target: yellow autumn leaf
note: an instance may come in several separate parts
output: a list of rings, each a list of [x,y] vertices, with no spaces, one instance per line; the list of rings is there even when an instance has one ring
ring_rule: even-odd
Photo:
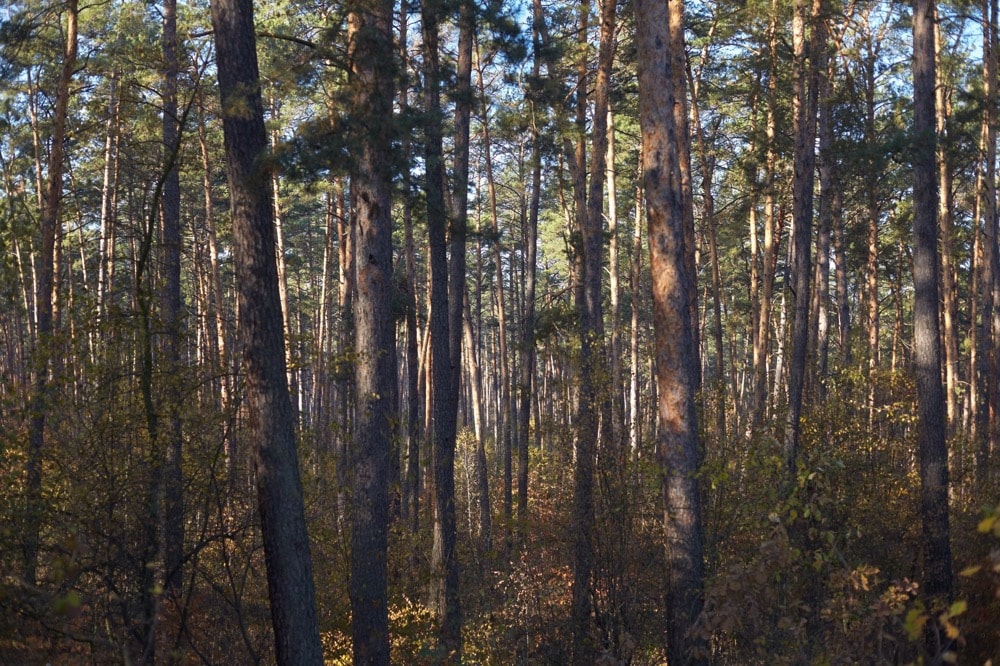
[[[965,577],[970,577],[974,575],[980,571],[982,567],[979,565],[974,565],[965,568],[960,572],[960,576]]]
[[[948,620],[944,620],[943,623],[946,634],[949,639],[953,640],[959,637],[960,632],[958,628]]]
[[[914,641],[919,638],[927,621],[928,617],[920,608],[912,608],[907,613],[904,622],[904,627],[910,640]]]
[[[981,533],[986,533],[992,530],[998,519],[998,515],[990,515],[980,521],[976,529]]]
[[[949,616],[953,618],[958,616],[962,614],[967,611],[968,606],[967,602],[963,600],[959,600],[950,605],[949,611]]]

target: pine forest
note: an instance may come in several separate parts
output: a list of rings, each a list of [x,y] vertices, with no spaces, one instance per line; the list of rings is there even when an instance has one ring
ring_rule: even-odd
[[[1000,663],[1000,19],[997,0],[329,0],[7,0],[0,9],[0,664],[126,664],[849,665]]]

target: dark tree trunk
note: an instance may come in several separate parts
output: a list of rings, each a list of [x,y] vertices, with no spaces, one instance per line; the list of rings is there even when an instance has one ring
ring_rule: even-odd
[[[461,320],[457,319],[458,331],[451,331],[454,309],[461,316],[462,304],[460,296],[464,287],[464,228],[462,242],[462,258],[452,257],[452,270],[459,260],[463,263],[460,281],[449,290],[449,269],[447,251],[442,125],[440,97],[439,26],[441,6],[439,0],[424,0],[422,4],[424,64],[424,86],[426,122],[425,152],[428,241],[430,247],[431,315],[430,323],[433,426],[434,530],[432,557],[431,605],[437,613],[440,621],[439,637],[440,659],[461,662],[461,610],[458,592],[459,576],[456,546],[457,534],[454,475],[458,398],[458,381],[453,375],[460,372],[460,347],[452,357],[452,332],[461,340]]]
[[[352,614],[353,657],[356,664],[389,664],[389,648],[386,564],[389,525],[388,484],[390,479],[391,423],[396,417],[392,399],[396,380],[394,326],[391,313],[392,287],[391,156],[393,132],[392,111],[395,72],[384,63],[384,54],[392,51],[392,0],[364,0],[348,5],[348,52],[353,111],[358,118],[370,119],[355,138],[356,157],[352,166],[351,190],[354,203],[353,219],[356,297],[354,302],[356,412],[355,444],[351,457],[353,480],[350,599]]]
[[[277,662],[282,665],[322,664],[322,651],[318,632],[312,572],[294,430],[294,416],[287,386],[281,310],[278,288],[270,176],[262,160],[267,149],[254,30],[252,0],[213,0],[211,6],[216,48],[233,231],[233,245],[239,303],[239,320],[246,376],[246,402],[249,413],[249,439],[254,443],[258,498]]]
[[[914,358],[917,381],[919,413],[919,446],[921,489],[921,512],[923,524],[924,588],[927,599],[942,601],[950,598],[953,590],[948,507],[948,473],[944,400],[941,378],[941,354],[939,330],[937,227],[937,203],[935,152],[935,58],[933,24],[934,0],[913,0],[914,84],[913,172],[914,178]]]
[[[167,169],[163,187],[162,216],[163,269],[161,299],[162,324],[165,332],[162,345],[163,365],[167,371],[164,392],[167,426],[162,475],[163,493],[162,516],[165,586],[172,590],[180,589],[184,539],[182,457],[182,435],[180,411],[181,391],[178,383],[181,379],[180,356],[181,339],[180,320],[182,307],[181,280],[180,182],[177,161],[180,139],[177,99],[178,62],[176,0],[166,0],[163,5],[163,48],[164,66],[163,109],[163,140],[164,162]]]
[[[24,550],[24,577],[32,585],[36,579],[42,515],[41,497],[42,483],[42,461],[45,437],[46,417],[49,410],[50,370],[54,339],[54,289],[56,269],[55,250],[62,192],[64,160],[64,143],[68,113],[71,81],[76,65],[78,45],[78,0],[68,0],[66,4],[66,39],[60,76],[56,95],[47,179],[41,199],[41,243],[35,304],[37,312],[36,335],[33,356],[34,379],[28,409],[28,456],[26,466],[26,490],[27,520]]]

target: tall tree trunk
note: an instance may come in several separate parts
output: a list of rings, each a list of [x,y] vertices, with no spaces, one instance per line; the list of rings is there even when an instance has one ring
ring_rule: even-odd
[[[104,167],[101,194],[101,222],[99,250],[97,309],[99,320],[104,318],[111,287],[111,277],[113,273],[115,236],[114,223],[116,218],[114,207],[117,193],[119,125],[118,113],[120,106],[118,87],[118,72],[112,72],[109,82],[108,120],[106,126],[106,134],[104,154]]]
[[[765,128],[767,144],[766,148],[764,184],[765,193],[764,212],[764,242],[762,262],[762,281],[756,325],[758,329],[753,352],[754,383],[752,425],[755,430],[761,426],[767,409],[767,372],[770,343],[771,312],[773,307],[773,291],[780,239],[779,221],[777,215],[775,173],[777,157],[776,142],[777,106],[777,19],[778,15],[777,0],[772,0],[772,16],[768,34],[770,67],[767,87],[766,124]]]
[[[701,169],[702,191],[702,223],[708,235],[712,282],[713,312],[713,339],[715,348],[716,364],[713,380],[716,437],[719,442],[725,442],[726,430],[725,372],[722,315],[722,287],[715,217],[715,203],[712,189],[715,156],[710,154],[706,147],[707,138],[704,134],[701,122],[698,105],[698,83],[690,74],[690,68],[687,68],[691,81],[691,115],[694,120],[695,132]]]
[[[816,377],[817,397],[821,399],[825,397],[828,368],[830,291],[829,286],[829,269],[833,223],[833,202],[839,188],[833,142],[832,97],[834,72],[831,66],[827,43],[829,30],[827,26],[829,3],[819,0],[819,6],[813,11],[816,18],[815,30],[819,31],[816,41],[818,46],[816,68],[818,76],[818,167],[820,183],[819,212],[819,227],[817,239],[816,289],[814,301],[816,311],[812,324],[815,330]]]
[[[161,318],[165,333],[162,346],[163,364],[167,383],[164,390],[167,424],[163,473],[163,499],[161,521],[163,538],[165,586],[171,590],[179,590],[182,578],[184,535],[183,504],[181,398],[181,320],[182,303],[181,288],[181,241],[180,218],[181,193],[177,157],[180,145],[180,127],[177,98],[178,60],[176,0],[166,0],[163,4],[163,25],[162,42],[164,65],[162,126],[164,164],[168,165],[163,188],[162,211],[163,274],[161,278]]]
[[[55,247],[60,215],[64,165],[64,144],[68,114],[71,82],[76,65],[78,46],[78,0],[66,0],[65,42],[63,46],[62,63],[56,94],[47,178],[41,200],[40,228],[41,240],[37,286],[35,299],[37,314],[35,347],[33,351],[33,385],[28,407],[28,454],[26,466],[26,489],[27,523],[24,545],[24,579],[33,584],[36,580],[42,516],[42,462],[45,440],[46,417],[49,410],[51,358],[54,352],[54,291],[56,264]]]
[[[791,359],[788,378],[788,410],[784,440],[785,463],[793,476],[796,467],[807,355],[811,272],[811,242],[813,215],[813,190],[815,161],[816,103],[817,95],[815,54],[817,50],[814,29],[811,46],[806,39],[806,24],[810,21],[811,8],[808,0],[795,0],[793,17],[794,89],[793,109],[795,132],[793,194],[793,260],[794,310]]]
[[[959,357],[956,324],[958,318],[957,305],[955,269],[953,265],[953,236],[954,218],[952,188],[953,184],[953,169],[950,159],[951,153],[948,149],[949,119],[951,111],[951,89],[941,66],[943,48],[938,21],[935,19],[935,53],[937,77],[937,84],[935,89],[936,127],[939,136],[938,155],[939,203],[938,220],[940,232],[943,344],[945,359],[945,392],[948,432],[954,432],[958,418],[958,403]]]
[[[918,390],[919,424],[918,432],[921,486],[921,513],[923,525],[924,589],[928,600],[946,601],[950,599],[953,590],[948,507],[949,478],[944,413],[944,399],[941,380],[941,356],[938,326],[938,282],[936,165],[935,112],[935,58],[933,24],[934,0],[913,0],[913,34],[914,126],[913,130],[914,244],[914,356]]]
[[[687,633],[700,612],[704,573],[699,489],[695,476],[699,464],[696,414],[697,358],[690,307],[691,284],[696,277],[688,271],[685,246],[683,192],[680,175],[680,144],[672,112],[676,95],[671,76],[669,21],[664,4],[647,0],[636,0],[640,129],[642,134],[642,169],[646,200],[654,313],[657,401],[659,421],[658,458],[663,474],[664,518],[667,548],[667,658],[670,663],[698,663],[694,653],[697,643]]]
[[[211,5],[223,115],[223,125],[233,225],[233,244],[238,290],[241,337],[246,374],[246,402],[250,413],[249,436],[255,447],[258,500],[278,665],[322,664],[322,650],[318,632],[313,581],[294,431],[294,416],[287,386],[280,302],[278,292],[270,176],[259,160],[267,149],[254,30],[252,0],[213,0]]]
[[[403,483],[403,516],[414,533],[419,527],[420,481],[420,443],[422,435],[420,420],[419,359],[417,323],[418,304],[417,300],[415,248],[413,234],[413,210],[411,172],[404,166],[402,203],[404,232],[404,258],[406,293],[406,329],[405,354],[407,443],[406,466]],[[399,16],[399,46],[402,72],[406,73],[408,66],[408,48],[407,31],[409,8],[403,2]],[[401,115],[405,116],[409,111],[409,87],[408,76],[400,76],[400,89],[398,95]],[[409,135],[405,133],[402,138],[403,154],[409,159],[412,150]]]
[[[625,445],[624,432],[624,399],[622,374],[621,309],[620,246],[620,229],[618,221],[616,162],[616,146],[614,116],[609,100],[607,118],[607,138],[606,175],[608,205],[609,267],[610,314],[609,318],[610,332],[610,392],[611,412],[609,416],[613,433],[613,444],[620,449]]]
[[[590,595],[594,553],[593,539],[594,509],[593,485],[594,459],[600,431],[602,399],[598,387],[603,355],[603,320],[601,296],[603,184],[603,169],[606,152],[606,126],[610,69],[602,66],[603,61],[611,58],[613,43],[614,9],[612,2],[605,2],[601,9],[600,43],[594,97],[593,135],[594,145],[593,164],[600,166],[592,170],[589,197],[587,190],[587,171],[585,142],[588,81],[587,40],[590,6],[587,0],[579,3],[578,32],[577,88],[575,102],[575,146],[571,170],[574,186],[574,216],[580,237],[576,297],[581,347],[580,356],[581,372],[576,421],[576,441],[572,519],[574,532],[571,624],[573,639],[573,664],[593,664],[596,648],[592,636]]]
[[[500,434],[500,444],[503,454],[503,490],[505,523],[510,526],[513,514],[512,406],[511,386],[511,374],[509,360],[507,322],[507,309],[504,285],[504,267],[501,250],[502,246],[497,201],[496,186],[493,169],[491,140],[486,93],[481,70],[478,75],[482,109],[483,125],[483,153],[489,205],[491,230],[493,237],[493,254],[495,277],[495,299],[499,353],[498,363],[500,388],[498,418]]]
[[[522,537],[528,516],[528,436],[532,397],[532,386],[536,373],[535,323],[536,303],[536,276],[538,220],[541,196],[541,133],[538,103],[537,99],[530,99],[531,143],[531,191],[527,218],[524,230],[525,271],[524,294],[525,306],[522,324],[521,352],[523,361],[520,366],[518,425],[520,429],[518,459],[518,493],[517,510],[518,524]],[[542,58],[541,54],[544,20],[540,0],[534,0],[533,5],[532,44],[532,75],[536,81],[540,75]],[[535,418],[535,433],[537,438],[541,427],[540,420]]]
[[[976,431],[979,437],[977,474],[981,483],[988,478],[992,426],[995,400],[1000,380],[991,372],[996,345],[991,329],[994,310],[1000,305],[994,299],[994,281],[998,279],[995,269],[998,251],[997,234],[997,172],[996,168],[998,55],[996,3],[992,0],[984,0],[983,12],[984,82],[984,95],[987,101],[984,107],[985,157],[986,165],[983,175],[983,258],[980,285],[982,293],[982,303],[979,335],[978,368],[981,389]]]
[[[443,660],[461,661],[461,615],[456,544],[457,537],[454,482],[454,464],[458,399],[458,382],[454,376],[461,369],[451,349],[454,334],[461,336],[461,319],[457,320],[458,330],[452,328],[454,311],[461,313],[464,284],[464,266],[457,283],[449,284],[454,274],[448,269],[442,128],[440,96],[439,27],[441,6],[438,0],[423,0],[422,7],[425,111],[427,115],[425,144],[426,190],[431,282],[431,355],[433,382],[434,466],[434,533],[432,555],[431,605],[439,617],[439,649]],[[452,270],[460,260],[464,264],[464,228],[461,258],[452,255]],[[456,192],[464,191],[467,181],[463,180],[461,189],[456,185]],[[469,95],[467,81],[463,81],[465,95]],[[472,10],[463,2],[463,12]]]
[[[642,434],[641,427],[642,414],[639,396],[639,334],[640,286],[642,266],[642,248],[643,196],[642,179],[638,179],[635,196],[635,226],[633,232],[630,283],[630,290],[632,295],[631,308],[630,337],[629,424],[629,437],[632,459],[636,460],[639,455]],[[642,149],[640,145],[639,165],[640,171],[642,164]]]
[[[387,577],[387,553],[389,514],[388,499],[392,429],[389,424],[397,418],[392,401],[396,377],[394,330],[390,305],[393,288],[391,199],[392,107],[395,71],[385,65],[384,54],[392,50],[392,0],[369,0],[349,5],[348,50],[353,111],[361,118],[378,119],[360,134],[351,179],[355,249],[354,271],[357,289],[354,311],[356,356],[355,373],[357,427],[351,459],[353,482],[350,597],[352,616],[353,655],[355,663],[387,664],[389,660]]]

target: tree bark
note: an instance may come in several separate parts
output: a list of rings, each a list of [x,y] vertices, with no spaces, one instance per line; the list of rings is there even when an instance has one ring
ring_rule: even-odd
[[[352,166],[351,185],[355,249],[353,269],[357,288],[354,306],[356,415],[355,445],[351,457],[353,483],[350,593],[354,663],[362,664],[389,664],[387,565],[390,466],[392,423],[396,417],[392,402],[396,379],[394,327],[390,306],[393,294],[391,202],[394,70],[384,63],[384,54],[392,50],[392,0],[365,0],[348,5],[348,34],[349,84],[352,94],[352,111],[365,122],[355,140],[357,154]]]
[[[46,417],[49,410],[51,359],[54,352],[54,288],[56,267],[55,246],[60,217],[64,164],[64,144],[68,114],[71,82],[76,65],[78,46],[78,0],[67,0],[64,50],[54,109],[52,135],[47,178],[41,199],[41,213],[40,218],[41,242],[35,307],[37,312],[35,347],[33,351],[33,385],[28,407],[28,454],[26,468],[27,525],[24,549],[24,577],[30,584],[36,581],[41,523],[42,460],[45,442]]]
[[[806,39],[806,25],[810,18],[811,8],[808,0],[795,0],[793,16],[794,92],[793,106],[795,133],[793,191],[793,275],[794,309],[791,358],[788,379],[788,410],[784,440],[785,461],[790,474],[794,475],[796,469],[807,356],[811,271],[811,240],[813,221],[813,192],[815,161],[816,107],[817,92],[815,56],[815,37],[809,45]]]
[[[162,525],[164,560],[164,580],[166,589],[179,590],[182,578],[184,536],[181,401],[181,317],[183,305],[181,293],[181,241],[180,218],[181,194],[177,156],[180,145],[180,128],[177,98],[178,58],[176,0],[166,0],[163,4],[163,23],[162,42],[164,65],[162,126],[164,163],[168,168],[163,188],[162,211],[163,274],[161,278],[161,315],[164,332],[162,351],[166,380],[164,395],[167,423],[164,463],[162,472],[163,495],[162,514],[159,518]]]
[[[453,334],[461,335],[460,318],[457,331],[452,329],[454,311],[461,313],[461,297],[464,287],[464,265],[459,283],[448,285],[454,275],[450,270],[447,257],[446,218],[440,87],[439,21],[442,8],[439,0],[422,0],[424,66],[424,110],[427,115],[425,145],[425,153],[428,242],[430,247],[431,317],[430,321],[434,436],[433,474],[434,478],[434,530],[431,562],[432,574],[430,600],[440,622],[438,640],[441,660],[461,662],[461,613],[456,545],[457,534],[454,483],[454,464],[458,401],[458,383],[453,376],[461,370],[451,352]],[[458,258],[453,255],[451,269],[455,268]],[[464,263],[464,230],[461,261]]]
[[[667,660],[671,663],[699,663],[697,642],[687,635],[701,609],[704,574],[700,498],[696,475],[699,463],[696,412],[696,396],[698,355],[694,339],[690,305],[691,284],[696,278],[688,271],[685,246],[683,192],[680,175],[680,152],[684,144],[678,141],[672,110],[676,102],[671,73],[669,21],[664,4],[649,0],[637,0],[635,7],[637,32],[640,129],[642,136],[642,174],[645,189],[654,314],[657,403],[659,420],[658,459],[663,475],[664,524],[667,547]]]
[[[937,215],[935,112],[935,58],[933,24],[934,0],[913,0],[914,86],[913,170],[914,204],[914,357],[918,391],[920,464],[925,592],[928,601],[949,601],[953,590],[948,507],[949,481],[944,413],[944,399],[941,380],[941,356],[938,323],[938,290]]]
[[[239,302],[239,320],[246,373],[246,403],[250,413],[249,436],[255,447],[258,501],[263,539],[277,664],[282,665],[322,664],[309,549],[294,432],[294,416],[287,386],[280,302],[278,292],[270,176],[261,161],[267,149],[255,42],[252,0],[213,0],[211,5],[223,115],[223,126],[233,225],[233,244]]]

